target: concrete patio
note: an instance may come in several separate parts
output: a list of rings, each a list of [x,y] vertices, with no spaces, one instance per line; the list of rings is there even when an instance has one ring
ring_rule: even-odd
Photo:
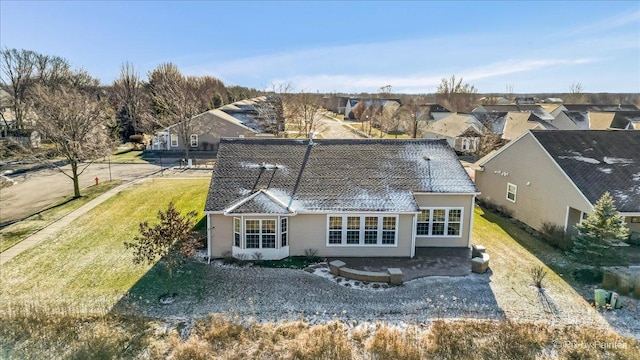
[[[403,273],[402,280],[406,281],[429,276],[461,276],[468,275],[471,271],[471,249],[463,248],[416,248],[416,253],[414,258],[397,257],[335,257],[329,258],[329,261],[337,260],[341,260],[350,268],[365,271],[385,271],[389,268],[397,268],[401,269]]]

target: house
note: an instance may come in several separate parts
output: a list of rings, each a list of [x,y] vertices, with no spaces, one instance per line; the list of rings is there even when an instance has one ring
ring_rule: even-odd
[[[481,199],[501,206],[511,212],[513,217],[536,229],[541,229],[545,223],[561,226],[566,231],[570,230],[593,210],[594,205],[606,191],[610,192],[616,203],[617,208],[632,231],[640,232],[640,158],[637,153],[640,148],[640,132],[634,131],[563,130],[551,131],[532,130],[514,140],[492,155],[478,162],[479,168],[475,174],[476,185],[481,192]]]
[[[536,104],[517,104],[513,105],[481,105],[475,108],[472,112],[525,112],[532,113],[540,119],[544,121],[553,121],[555,117],[551,114],[545,110],[543,106]]]
[[[472,114],[454,113],[442,119],[431,123],[423,131],[423,137],[427,139],[446,139],[448,144],[457,151],[464,152],[473,152],[477,151],[480,138],[488,131],[482,123],[475,118]]]
[[[563,103],[563,99],[559,98],[552,97],[550,98],[546,98],[542,100],[542,103],[551,104],[561,104]]]
[[[534,97],[516,97],[515,99],[515,103],[518,105],[531,105],[536,103],[534,102],[536,102]]]
[[[364,106],[368,107],[373,106],[378,106],[383,108],[390,102],[395,102],[399,106],[403,103],[398,99],[389,99],[383,98],[369,99],[365,99],[349,98],[346,104],[345,109],[345,118],[350,119],[357,119],[353,111],[358,104],[358,103],[363,102]]]
[[[228,255],[280,259],[290,256],[304,255],[306,251],[316,251],[318,256],[393,257],[413,257],[416,247],[469,247],[476,188],[445,140],[415,140],[361,139],[319,140],[265,139],[242,139],[225,139],[221,141],[205,207],[207,222],[208,256],[215,258]]]
[[[191,118],[188,123],[178,123],[170,126],[155,134],[151,144],[148,150],[165,150],[184,151],[187,145],[191,151],[216,151],[222,137],[243,137],[268,136],[284,128],[284,121],[279,121],[274,114],[264,114],[269,111],[269,107],[261,107],[267,100],[265,96],[250,100],[244,100],[223,106],[217,109],[207,111]],[[189,131],[188,139],[182,135],[184,131]]]
[[[562,130],[603,130],[610,129],[633,130],[637,129],[636,124],[640,123],[640,111],[599,112],[597,111],[577,111],[564,111],[559,114],[553,122],[553,125]]]
[[[561,112],[565,111],[596,112],[610,112],[633,111],[640,111],[635,105],[627,104],[566,104],[562,104],[550,113],[554,118],[558,116]]]

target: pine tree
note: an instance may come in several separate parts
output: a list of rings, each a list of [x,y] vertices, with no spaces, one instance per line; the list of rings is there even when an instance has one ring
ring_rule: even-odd
[[[624,218],[620,215],[616,209],[614,200],[607,191],[605,192],[595,205],[594,210],[581,224],[576,225],[579,234],[574,237],[574,245],[572,251],[574,258],[578,261],[583,263],[587,262],[596,266],[609,265],[621,265],[626,263],[626,258],[615,249],[610,242],[613,240],[623,240],[627,238],[629,231],[624,222]]]

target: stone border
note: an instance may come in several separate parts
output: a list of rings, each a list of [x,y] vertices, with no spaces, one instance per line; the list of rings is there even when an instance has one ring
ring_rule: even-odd
[[[388,268],[386,272],[379,272],[365,271],[348,268],[344,262],[339,260],[336,260],[329,262],[329,269],[333,275],[366,282],[386,282],[395,285],[400,285],[403,283],[402,278],[402,271],[398,268]]]

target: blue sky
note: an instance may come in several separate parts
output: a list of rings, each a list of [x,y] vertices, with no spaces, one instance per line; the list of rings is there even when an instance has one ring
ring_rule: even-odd
[[[640,92],[640,1],[544,1],[354,2],[282,2],[62,1],[24,1],[2,0],[0,4],[0,42],[3,47],[28,49],[67,58],[74,66],[84,68],[107,85],[116,78],[123,61],[132,62],[143,76],[162,62],[173,62],[187,75],[214,75],[229,85],[234,84],[262,89],[272,88],[272,84],[289,83],[297,90],[328,92],[376,92],[382,85],[392,85],[394,92],[421,93],[434,92],[441,78],[455,75],[476,86],[480,92],[504,92],[509,83],[515,92],[568,92],[572,83],[580,82],[586,92]]]

